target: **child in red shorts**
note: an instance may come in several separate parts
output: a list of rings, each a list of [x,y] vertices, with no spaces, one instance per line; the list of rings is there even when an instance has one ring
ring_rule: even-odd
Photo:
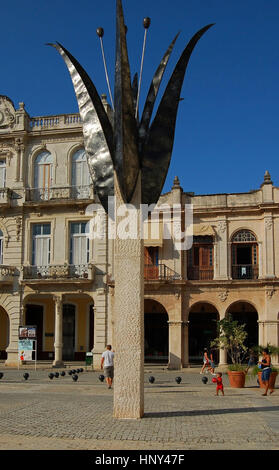
[[[216,395],[220,394],[219,393],[219,390],[221,390],[223,397],[224,395],[224,389],[222,381],[222,373],[220,372],[215,375],[217,376],[213,378],[212,381],[217,384],[216,389]]]

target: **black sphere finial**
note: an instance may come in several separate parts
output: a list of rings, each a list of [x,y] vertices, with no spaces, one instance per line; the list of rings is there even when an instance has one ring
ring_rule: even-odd
[[[143,23],[144,28],[147,29],[149,28],[151,23],[151,19],[149,17],[145,17],[147,18],[144,18]]]
[[[102,38],[104,34],[104,29],[102,27],[98,27],[100,28],[97,28],[96,33],[97,31],[97,35],[101,38]]]

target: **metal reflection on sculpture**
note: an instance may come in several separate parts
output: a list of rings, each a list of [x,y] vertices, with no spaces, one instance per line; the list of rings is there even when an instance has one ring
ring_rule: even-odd
[[[116,174],[124,202],[129,203],[132,199],[140,172],[141,172],[142,203],[151,204],[156,204],[160,196],[168,171],[173,147],[176,121],[181,90],[189,60],[195,46],[200,38],[213,24],[208,25],[198,31],[192,38],[184,50],[168,83],[151,126],[150,122],[159,88],[169,59],[178,36],[175,37],[163,57],[159,66],[156,71],[150,86],[141,119],[137,115],[139,87],[136,74],[132,83],[131,78],[126,39],[127,28],[125,24],[121,0],[117,0],[116,46],[115,82],[114,89],[114,125],[110,122],[100,97],[92,81],[77,60],[60,43],[50,44],[58,50],[67,65],[73,84],[83,124],[84,143],[90,172],[96,192],[104,209],[108,212],[108,196],[114,195],[114,170]],[[104,34],[103,29],[98,27],[97,35]]]

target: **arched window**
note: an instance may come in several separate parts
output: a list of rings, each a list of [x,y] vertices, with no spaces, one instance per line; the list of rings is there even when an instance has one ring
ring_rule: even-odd
[[[4,238],[3,233],[0,229],[0,264],[3,264],[3,244]]]
[[[50,189],[52,185],[53,175],[53,158],[51,154],[47,151],[43,151],[37,156],[35,160],[34,175],[34,185],[35,189],[36,199],[48,200],[50,195]]]
[[[238,232],[237,232],[232,239],[232,242],[255,242],[257,241],[255,236],[251,231],[247,230],[242,230]]]
[[[72,185],[73,197],[80,198],[86,198],[90,195],[89,191],[90,179],[90,175],[87,161],[86,154],[84,149],[81,149],[74,153],[72,160]]]
[[[258,246],[256,236],[249,230],[241,230],[235,234],[232,238],[232,279],[254,279],[258,278]]]

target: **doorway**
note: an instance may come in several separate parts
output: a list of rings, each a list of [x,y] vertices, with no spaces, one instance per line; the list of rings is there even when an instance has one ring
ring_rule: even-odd
[[[202,364],[202,361],[204,348],[211,349],[210,344],[217,336],[217,321],[219,320],[219,316],[218,312],[213,305],[204,303],[194,305],[189,314],[189,362],[195,364]],[[213,353],[215,363],[219,361],[219,351],[215,350]]]
[[[43,313],[44,309],[42,305],[28,304],[26,306],[25,320],[25,324],[28,325],[32,326],[36,326],[37,342],[37,360],[42,360],[46,359],[45,355],[43,351]]]
[[[144,328],[144,352],[145,362],[149,362],[168,363],[169,349],[169,338],[168,315],[163,306],[158,302],[151,300],[146,300],[145,303]]]
[[[63,347],[62,354],[63,360],[70,361],[75,359],[75,313],[76,309],[74,305],[70,304],[64,304],[63,307]]]

